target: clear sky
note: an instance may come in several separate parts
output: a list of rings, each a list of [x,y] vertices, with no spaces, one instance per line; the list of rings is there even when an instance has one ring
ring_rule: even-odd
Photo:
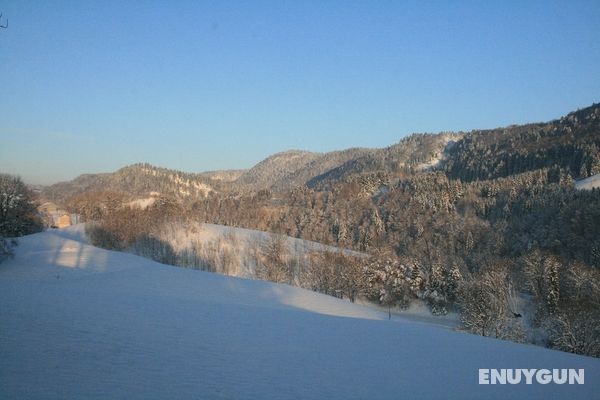
[[[19,174],[29,183],[49,183],[72,178],[82,173],[111,171],[138,161],[193,172],[215,169],[246,168],[273,153],[291,148],[324,151],[354,147],[384,147],[411,133],[490,128],[512,124],[549,120],[600,101],[600,1],[307,1],[64,1],[8,1],[0,2],[1,24],[9,21],[8,29],[0,29],[0,171]]]

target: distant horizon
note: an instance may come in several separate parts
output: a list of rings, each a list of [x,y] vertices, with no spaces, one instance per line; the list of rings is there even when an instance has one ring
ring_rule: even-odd
[[[0,11],[11,24],[0,32],[0,50],[3,55],[0,104],[0,171],[20,175],[27,183],[45,185],[68,180],[85,173],[109,172],[140,161],[188,172],[235,169],[247,169],[272,154],[294,148],[320,153],[356,147],[378,148],[388,146],[415,132],[469,131],[551,120],[599,101],[600,29],[600,3],[593,1],[510,2],[475,4],[466,2],[345,2],[332,0],[318,3],[245,2],[209,3],[191,1],[144,3],[130,1],[29,3],[11,0],[0,6]]]
[[[540,123],[545,123],[559,119],[571,113],[599,104],[597,101],[587,106],[578,108],[546,121],[534,121],[517,124],[511,124],[490,128],[476,128],[466,131],[450,131],[428,132],[414,132],[405,136],[398,141],[381,147],[348,147],[335,149],[327,151],[314,151],[303,149],[289,149],[278,151],[268,155],[245,168],[229,168],[194,171],[182,170],[165,165],[162,165],[142,160],[133,162],[119,166],[111,170],[86,172],[83,172],[62,180],[46,183],[37,183],[28,181],[17,173],[13,174],[22,178],[26,184],[33,186],[50,186],[54,184],[71,181],[83,175],[109,174],[130,166],[142,164],[148,164],[154,167],[172,170],[184,173],[197,174],[216,172],[239,171],[245,171],[252,168],[265,159],[281,154],[291,152],[305,152],[317,154],[322,154],[359,148],[372,149],[379,149],[391,146],[398,143],[404,138],[414,135],[425,134],[431,134],[435,135],[447,133],[468,133],[474,131],[497,129],[501,129],[507,127],[517,125],[524,125]],[[0,170],[0,173],[7,173],[4,171]]]
[[[0,173],[8,173],[12,175],[18,176],[27,184],[31,186],[50,186],[54,184],[71,181],[83,175],[109,174],[130,166],[141,164],[149,164],[155,167],[167,169],[185,173],[197,174],[226,171],[237,171],[250,169],[262,161],[276,155],[291,152],[305,152],[318,154],[322,154],[358,148],[373,149],[378,149],[387,147],[399,143],[402,139],[413,135],[426,134],[431,134],[435,135],[447,133],[468,133],[473,131],[499,129],[516,125],[523,125],[540,123],[544,123],[557,120],[573,112],[590,107],[600,102],[593,102],[592,104],[569,111],[564,113],[560,116],[543,121],[536,121],[524,122],[516,124],[510,124],[494,127],[478,128],[462,131],[452,131],[444,130],[437,132],[415,132],[405,135],[397,141],[380,147],[368,147],[364,146],[360,147],[346,147],[323,151],[316,151],[296,148],[277,151],[267,155],[263,158],[246,167],[238,168],[231,168],[213,169],[196,171],[179,169],[166,165],[157,164],[143,160],[136,161],[122,165],[110,170],[82,172],[63,179],[46,183],[31,182],[17,172],[13,173],[0,169]]]

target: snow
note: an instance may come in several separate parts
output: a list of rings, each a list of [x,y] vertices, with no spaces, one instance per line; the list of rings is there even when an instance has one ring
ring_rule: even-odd
[[[575,187],[578,189],[583,190],[591,190],[594,188],[600,188],[600,174],[597,174],[590,177],[583,179],[580,180],[575,183]]]
[[[392,321],[400,321],[404,322],[409,321],[415,323],[423,323],[432,326],[453,330],[458,328],[460,324],[459,315],[454,312],[450,312],[445,315],[433,315],[424,301],[420,300],[413,300],[407,309],[391,308],[391,317]],[[387,314],[389,309],[386,306],[380,305],[364,300],[357,300],[357,303],[371,309]]]
[[[231,251],[236,261],[236,269],[227,272],[228,275],[247,278],[255,278],[255,263],[252,256],[253,251],[263,243],[267,242],[277,235],[268,232],[206,223],[198,224],[194,223],[185,225],[178,223],[164,225],[160,238],[171,245],[174,250],[180,252],[198,245],[213,245],[221,250],[225,249]],[[295,259],[305,260],[311,252],[321,252],[325,251],[336,252],[342,251],[346,254],[364,258],[366,254],[287,236],[281,236],[287,244],[289,256]]]
[[[206,235],[200,237],[209,237],[213,238],[222,237],[234,237],[243,244],[246,249],[252,245],[270,240],[275,235],[269,232],[235,227],[203,223],[201,227],[200,231]],[[364,253],[354,252],[356,251],[346,250],[316,242],[309,241],[288,236],[283,236],[287,242],[289,251],[293,254],[300,253],[307,253],[313,251],[327,251],[336,252],[343,251],[347,254],[358,256],[364,256]]]
[[[435,153],[431,159],[425,162],[419,164],[414,168],[418,171],[427,171],[434,170],[440,167],[445,160],[447,155],[448,150],[455,144],[458,138],[463,136],[459,134],[447,134],[445,135],[439,135],[441,151]]]
[[[190,398],[225,399],[278,399],[517,398],[600,398],[600,360],[470,335],[406,320],[387,320],[387,314],[341,300],[288,286],[230,277],[162,265],[134,255],[97,249],[87,244],[81,225],[63,230],[53,230],[21,238],[14,258],[0,265],[0,399],[97,399],[116,398],[141,399]],[[478,385],[478,368],[585,368],[585,385]]]
[[[144,198],[136,199],[125,204],[131,208],[136,208],[145,209],[149,207],[155,203],[156,199],[156,197],[146,197],[148,198]]]
[[[416,166],[416,170],[419,171],[425,171],[432,170],[440,166],[443,159],[443,153],[441,152],[435,155],[432,159],[426,162],[421,163]]]

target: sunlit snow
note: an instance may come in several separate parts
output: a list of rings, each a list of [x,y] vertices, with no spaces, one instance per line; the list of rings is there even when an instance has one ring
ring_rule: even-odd
[[[81,227],[50,231],[21,238],[15,258],[0,264],[0,399],[184,399],[331,399],[470,398],[597,398],[600,391],[600,360],[456,332],[447,329],[409,321],[387,320],[386,313],[290,286],[230,277],[162,265],[133,255],[103,250],[87,245]],[[585,368],[585,385],[478,385],[478,368]]]

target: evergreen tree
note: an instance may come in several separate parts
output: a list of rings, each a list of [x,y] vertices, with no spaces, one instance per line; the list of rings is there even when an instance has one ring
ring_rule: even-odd
[[[446,293],[448,301],[453,302],[456,300],[458,293],[459,286],[462,279],[462,276],[458,267],[456,264],[453,264],[449,271],[447,272],[446,283],[447,281],[446,288]]]

